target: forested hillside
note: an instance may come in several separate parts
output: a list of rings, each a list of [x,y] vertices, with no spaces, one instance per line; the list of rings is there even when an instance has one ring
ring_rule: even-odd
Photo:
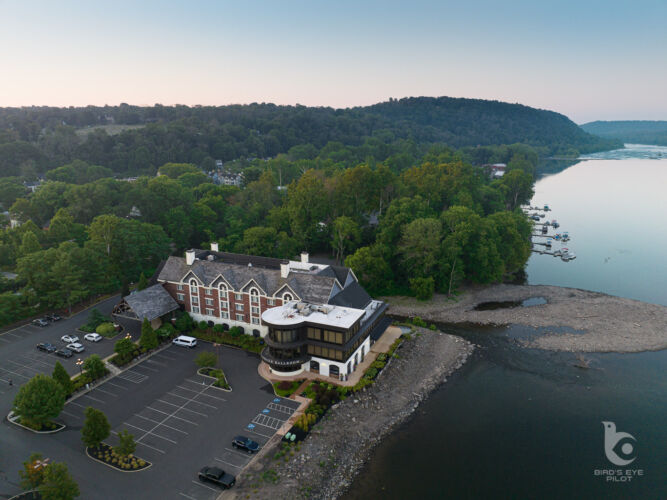
[[[616,142],[587,134],[565,116],[516,104],[467,99],[421,97],[392,100],[371,106],[347,109],[259,104],[212,107],[163,106],[141,107],[127,105],[77,108],[0,108],[0,176],[26,176],[39,174],[78,159],[123,174],[154,173],[158,166],[168,162],[186,162],[210,169],[215,159],[227,161],[243,158],[271,158],[294,147],[306,146],[318,152],[329,147],[337,148],[341,145],[365,149],[363,160],[370,156],[380,162],[407,149],[440,144],[458,148],[469,146],[523,143],[537,148],[540,154],[573,155],[616,147]],[[128,129],[111,135],[106,130],[112,123],[118,132],[122,125],[133,125]]]
[[[581,128],[588,132],[605,138],[618,140],[628,143],[654,145],[662,145],[667,146],[667,121],[596,121],[581,125]]]

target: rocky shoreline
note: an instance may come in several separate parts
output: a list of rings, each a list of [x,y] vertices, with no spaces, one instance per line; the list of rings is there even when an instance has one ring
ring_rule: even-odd
[[[545,334],[531,340],[522,341],[524,346],[558,351],[581,352],[636,352],[667,349],[667,307],[585,290],[542,285],[502,285],[470,287],[453,300],[439,294],[426,303],[409,297],[387,297],[391,313],[398,316],[411,317],[418,316],[430,322],[447,323],[467,323],[489,325],[518,324],[547,330]],[[480,304],[495,302],[520,302],[532,298],[543,298],[547,303],[526,307],[519,306],[484,310],[474,309]],[[564,333],[548,329],[567,327],[571,331]]]
[[[460,337],[420,328],[401,347],[372,385],[334,406],[303,442],[299,450],[286,461],[273,459],[279,447],[269,451],[248,466],[233,489],[224,494],[223,498],[284,499],[330,499],[340,497],[369,458],[374,447],[399,424],[407,419],[432,390],[447,380],[448,376],[464,364],[474,349],[473,345]]]

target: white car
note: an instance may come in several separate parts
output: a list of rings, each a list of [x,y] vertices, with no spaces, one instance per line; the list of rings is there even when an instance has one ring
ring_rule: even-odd
[[[186,347],[193,348],[197,345],[197,340],[196,338],[183,335],[181,335],[174,339],[173,339],[172,343],[175,345]]]
[[[75,343],[79,341],[79,338],[75,335],[65,335],[61,337],[61,340],[66,343]]]
[[[70,343],[72,344],[68,344],[66,347],[72,351],[78,353],[83,352],[85,349],[83,345],[79,343]]]
[[[102,336],[96,333],[89,333],[85,335],[84,334],[84,339],[88,341],[94,342],[98,342],[102,340]]]

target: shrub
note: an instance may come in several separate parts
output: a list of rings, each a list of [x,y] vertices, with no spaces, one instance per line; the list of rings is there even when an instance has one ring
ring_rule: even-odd
[[[160,340],[164,340],[169,338],[175,335],[176,331],[173,325],[169,323],[165,323],[161,326],[155,332]]]
[[[217,363],[217,357],[214,353],[207,351],[202,351],[195,359],[196,364],[201,368],[210,367],[214,367]]]
[[[418,316],[414,316],[416,317],[412,318],[412,322],[415,326],[422,327],[427,327],[427,323],[419,317]]]
[[[206,321],[200,321],[198,324],[198,328],[204,331],[205,331],[208,329],[208,325]]]
[[[194,327],[194,322],[191,317],[187,312],[182,312],[177,318],[174,324],[176,330],[183,333],[191,331]]]
[[[83,364],[83,369],[87,372],[89,376],[91,381],[99,378],[105,375],[107,371],[106,367],[101,359],[98,354],[93,354],[86,359]]]
[[[87,447],[94,448],[98,448],[102,441],[108,437],[110,433],[110,425],[104,413],[101,411],[91,407],[88,407],[85,411],[85,421],[81,431],[82,435],[82,440]]]
[[[146,350],[155,349],[159,344],[158,340],[157,335],[151,325],[147,318],[144,318],[141,329],[141,335],[139,341],[139,345]]]
[[[276,394],[282,397],[286,397],[292,394],[300,385],[304,381],[300,380],[295,381],[283,381],[274,383],[274,387]]]
[[[425,278],[414,278],[409,280],[410,289],[415,295],[418,300],[429,300],[433,295],[435,288],[435,282],[433,277],[431,276]]]
[[[387,354],[383,353],[380,353],[377,358],[376,361],[377,362],[385,362],[387,359]]]
[[[224,389],[230,389],[230,387],[225,378],[224,374],[220,377],[219,377],[213,385]]]
[[[124,458],[128,456],[134,452],[136,448],[136,443],[135,443],[133,435],[129,433],[125,428],[118,434],[119,444],[113,448],[114,452]]]
[[[234,326],[230,328],[229,333],[232,337],[236,338],[242,335],[243,331],[240,327],[236,326]]]
[[[429,329],[433,331],[437,330],[437,326],[434,324],[430,324],[429,327]]]
[[[39,492],[42,499],[47,500],[71,500],[79,496],[80,492],[77,484],[70,475],[66,464],[62,463],[54,463],[45,467],[43,483],[39,487]]]
[[[373,379],[377,376],[378,372],[378,370],[377,369],[373,367],[369,367],[364,376],[365,377],[369,379]]]
[[[214,324],[213,331],[216,333],[220,334],[224,333],[225,330],[222,324],[216,324],[215,326]]]
[[[95,329],[96,333],[104,337],[111,337],[117,333],[115,328],[113,324],[109,322],[105,322],[98,325]]]

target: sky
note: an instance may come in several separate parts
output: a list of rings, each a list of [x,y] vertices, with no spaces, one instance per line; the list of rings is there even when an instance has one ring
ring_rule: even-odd
[[[89,0],[0,0],[0,106],[50,105],[55,106],[116,105],[122,102],[139,105],[163,104],[212,105],[259,102],[340,107],[360,106],[407,96],[447,96],[502,100],[557,111],[580,123],[596,120],[633,119],[667,119],[667,0],[442,0],[438,1],[256,0],[217,1]]]

